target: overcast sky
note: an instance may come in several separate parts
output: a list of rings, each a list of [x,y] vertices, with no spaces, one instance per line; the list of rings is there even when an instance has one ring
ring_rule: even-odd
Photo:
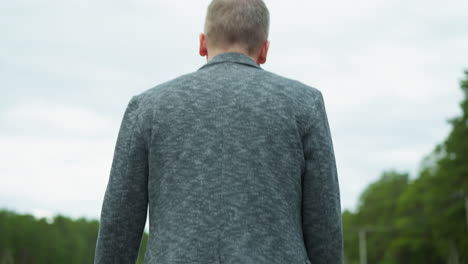
[[[49,216],[59,213],[74,217],[98,218],[109,174],[116,138],[124,110],[131,97],[160,83],[198,69],[207,59],[198,55],[198,36],[202,29],[208,1],[156,0],[111,1],[107,0],[45,0],[41,1],[1,0],[0,8],[0,207],[42,216]],[[264,69],[305,83],[322,91],[332,134],[339,176],[343,209],[355,209],[360,194],[367,185],[378,178],[384,170],[395,169],[416,176],[422,158],[447,136],[450,128],[446,120],[459,114],[459,102],[463,99],[459,83],[468,64],[468,0],[431,1],[425,0],[358,0],[352,1],[266,0],[271,16],[269,57]]]

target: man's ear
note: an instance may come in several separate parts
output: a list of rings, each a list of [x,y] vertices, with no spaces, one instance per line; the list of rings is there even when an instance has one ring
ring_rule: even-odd
[[[269,44],[270,44],[269,40],[266,40],[262,45],[260,49],[260,52],[257,59],[257,64],[264,64],[266,62],[269,48]]]
[[[208,52],[207,50],[206,35],[204,33],[200,33],[199,38],[199,43],[200,41],[199,48],[199,52],[200,56],[207,56]]]

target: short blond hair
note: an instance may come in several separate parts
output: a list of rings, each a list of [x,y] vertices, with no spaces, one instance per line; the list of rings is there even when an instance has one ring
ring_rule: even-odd
[[[232,45],[238,45],[244,48],[249,54],[253,54],[259,50],[264,41],[268,39],[269,27],[269,12],[265,4],[262,0],[213,0],[208,7],[207,12],[204,31],[210,46],[215,47],[228,47]]]

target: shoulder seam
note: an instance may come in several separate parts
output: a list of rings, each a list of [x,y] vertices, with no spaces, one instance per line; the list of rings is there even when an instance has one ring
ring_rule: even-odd
[[[148,142],[143,133],[139,123],[140,119],[140,114],[141,116],[140,109],[140,95],[135,95],[131,98],[130,103],[131,104],[135,104],[135,110],[134,108],[135,114],[135,126],[137,131],[135,132],[137,133],[139,137],[141,137],[144,141],[146,148],[148,148]]]

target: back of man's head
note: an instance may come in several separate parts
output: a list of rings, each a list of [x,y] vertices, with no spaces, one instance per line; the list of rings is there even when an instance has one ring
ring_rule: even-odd
[[[269,12],[265,4],[262,0],[213,0],[208,7],[204,30],[209,48],[220,49],[232,46],[238,46],[242,48],[250,54],[254,54],[258,52],[264,42],[268,39],[269,27]]]

